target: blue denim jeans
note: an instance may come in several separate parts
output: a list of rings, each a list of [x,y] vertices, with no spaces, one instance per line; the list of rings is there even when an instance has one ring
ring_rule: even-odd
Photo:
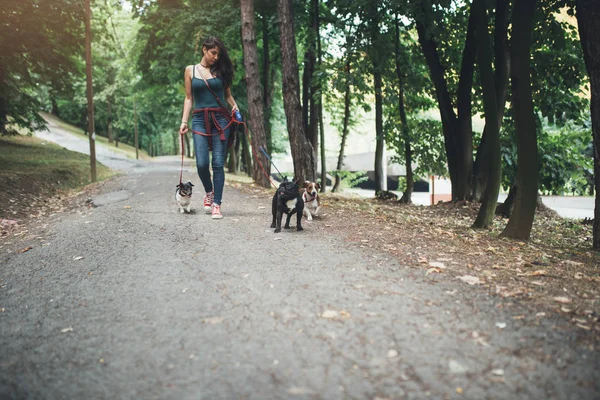
[[[212,136],[212,163],[213,177],[212,182],[209,167],[209,137],[197,134],[193,134],[194,149],[198,174],[206,192],[209,193],[214,190],[214,203],[220,205],[222,201],[222,196],[224,185],[224,165],[227,153],[227,141],[230,132],[229,128],[225,130],[225,140],[221,141],[211,117],[211,133],[215,136]],[[192,124],[192,129],[195,131],[206,133],[206,126],[203,113],[197,113],[193,115]],[[216,117],[219,126],[225,127],[228,122],[223,116],[217,114]]]

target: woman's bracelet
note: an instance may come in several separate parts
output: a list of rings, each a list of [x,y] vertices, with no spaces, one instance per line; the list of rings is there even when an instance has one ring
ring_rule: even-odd
[[[182,121],[181,123],[188,125],[188,122],[186,121]]]

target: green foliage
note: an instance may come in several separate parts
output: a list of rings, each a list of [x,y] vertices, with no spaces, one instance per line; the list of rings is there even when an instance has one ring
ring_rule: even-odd
[[[355,171],[335,170],[330,171],[333,176],[339,176],[344,186],[350,188],[354,187],[358,185],[363,182],[367,181],[369,179],[365,171]]]
[[[46,84],[55,92],[66,90],[71,87],[70,74],[76,70],[74,55],[83,51],[83,8],[79,0],[58,0],[54,1],[31,0],[27,1],[3,1],[0,11],[0,134],[16,132],[12,126],[17,126],[30,130],[40,129],[45,123],[37,113],[41,105],[37,90],[40,84]],[[6,126],[7,117],[10,117],[11,126]]]
[[[593,158],[589,151],[592,139],[590,133],[591,128],[589,122],[584,123],[572,121],[560,126],[546,124],[542,126],[542,122],[538,119],[538,136],[539,178],[539,191],[553,195],[572,194],[582,195],[586,194],[593,183],[590,179],[593,169]],[[506,125],[506,133],[502,139],[502,148],[503,176],[502,185],[508,189],[512,183],[516,181],[517,165],[516,146],[514,138],[514,129],[513,125]]]
[[[446,156],[444,145],[441,122],[436,120],[415,118],[409,118],[408,123],[409,139],[411,144],[413,163],[417,166],[414,170],[415,175],[425,176],[436,175],[447,176]],[[404,147],[406,139],[402,136],[400,126],[400,121],[388,118],[385,125],[386,135],[386,141],[388,148],[395,153],[391,158],[392,161],[403,165],[406,163],[405,156]]]

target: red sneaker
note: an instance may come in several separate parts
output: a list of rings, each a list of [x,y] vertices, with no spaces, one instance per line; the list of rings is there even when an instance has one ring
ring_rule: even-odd
[[[213,202],[214,198],[214,192],[209,192],[211,193],[206,193],[204,197],[204,210],[207,211],[211,211],[212,209]]]
[[[221,207],[220,205],[214,204],[212,208],[212,219],[222,219],[223,217],[223,216],[220,209]]]

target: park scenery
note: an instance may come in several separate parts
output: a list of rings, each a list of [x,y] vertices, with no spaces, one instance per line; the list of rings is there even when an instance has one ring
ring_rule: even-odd
[[[595,0],[98,0],[1,0],[0,11],[0,399],[600,399],[600,2]]]

